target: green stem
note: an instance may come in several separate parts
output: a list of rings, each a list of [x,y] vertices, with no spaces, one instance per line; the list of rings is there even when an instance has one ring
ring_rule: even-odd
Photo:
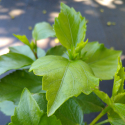
[[[99,115],[88,125],[95,125],[96,122],[104,115],[105,115],[110,108],[110,106],[106,106],[105,109],[103,109]]]
[[[108,118],[107,120],[105,120],[94,125],[101,125],[109,122]]]

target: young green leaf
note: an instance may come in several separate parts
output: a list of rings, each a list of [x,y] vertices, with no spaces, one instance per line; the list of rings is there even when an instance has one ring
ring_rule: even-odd
[[[111,125],[125,125],[125,121],[115,112],[114,113],[113,109],[110,109],[108,112],[108,118]]]
[[[29,41],[25,35],[21,35],[23,36],[14,34],[13,35],[22,42],[30,47],[30,45]]]
[[[84,114],[88,114],[88,113],[101,111],[104,107],[104,104],[103,103],[97,95],[92,92],[93,93],[91,93],[88,95],[86,95],[82,93],[77,97],[75,98],[81,107],[83,111]]]
[[[113,109],[121,118],[124,122],[125,124],[125,104],[118,103],[114,103],[113,108]]]
[[[34,60],[36,60],[36,59],[33,53],[30,48],[26,45],[22,45],[24,46],[17,46],[9,47],[10,52],[22,54]],[[37,50],[37,54],[38,58],[45,56],[45,51],[42,49],[38,47]]]
[[[81,54],[81,55],[85,55],[83,54],[86,53],[85,56],[86,60],[84,61],[89,64],[89,65],[92,69],[96,77],[101,78],[99,79],[105,80],[112,79],[117,69],[116,66],[117,68],[118,62],[118,58],[121,54],[121,51],[110,50],[110,49],[105,48],[103,44],[99,44],[98,42],[89,42],[91,43],[87,43],[85,47],[82,49]]]
[[[48,117],[47,114],[44,114],[41,118],[41,120],[39,124],[37,125],[62,125],[60,121],[60,120],[57,119],[56,116],[53,115],[53,116]]]
[[[122,67],[122,63],[120,59],[121,58],[119,58],[117,70],[116,74],[115,72],[114,83],[112,92],[112,96],[114,96],[118,94],[119,93],[123,93],[124,91],[124,78],[125,74],[124,67]]]
[[[125,104],[125,93],[121,93],[117,94],[114,98],[114,102],[116,103],[120,103]]]
[[[44,22],[40,23],[37,23],[34,28],[32,32],[32,36],[35,40],[36,41],[42,39],[44,39],[50,37],[55,37],[55,31],[54,31],[52,26],[48,23]]]
[[[83,121],[83,112],[81,107],[78,102],[77,102],[75,98],[72,98],[70,99],[63,104],[55,113],[56,117],[61,120],[62,125],[82,125]]]
[[[34,75],[35,74],[24,71],[19,70],[18,72],[18,70],[1,79],[0,84],[0,101],[8,100],[12,101],[16,103],[18,103],[18,101],[19,101],[22,90],[26,87],[33,93],[42,92],[42,85],[41,80],[42,82],[42,77]]]
[[[59,18],[55,18],[54,29],[56,33],[56,35],[58,38],[61,44],[68,49],[71,49],[72,45],[74,47],[76,47],[76,45],[85,39],[86,33],[86,23],[85,18],[81,16],[80,12],[76,12],[74,9],[69,7],[63,3],[61,3],[61,11],[58,17]]]
[[[56,46],[52,48],[51,48],[47,51],[46,55],[57,55],[61,56],[65,53],[63,52],[66,52],[66,48],[65,48],[61,45],[57,46]]]
[[[16,53],[10,53],[0,56],[0,75],[4,73],[9,70],[23,68],[21,67],[27,66],[33,63],[33,60],[30,58],[24,55]]]
[[[9,101],[2,101],[4,102],[0,102],[0,111],[4,113],[5,115],[10,116],[14,114],[14,110],[16,106],[13,102]]]
[[[112,105],[112,102],[108,95],[102,91],[101,91],[97,89],[96,88],[93,92],[104,102],[108,105]]]
[[[71,61],[63,57],[57,56],[46,56],[40,58],[34,62],[30,69],[30,71],[33,70],[36,75],[43,76],[43,84],[42,87],[44,88],[42,89],[47,91],[48,109],[48,116],[52,115],[66,100],[73,96],[77,96],[82,92],[86,94],[90,94],[92,91],[92,89],[99,85],[99,79],[94,76],[93,72],[89,66],[84,62],[80,60]]]
[[[14,112],[14,116],[11,117],[11,123],[8,125],[38,125],[40,121],[41,116],[43,115],[43,111],[41,111],[38,105],[35,100],[32,96],[30,92],[26,89],[24,89],[21,96],[21,99],[19,103],[18,107],[16,107]]]

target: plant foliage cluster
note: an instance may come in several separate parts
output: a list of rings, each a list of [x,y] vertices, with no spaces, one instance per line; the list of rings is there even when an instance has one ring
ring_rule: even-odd
[[[11,116],[11,121],[8,125],[87,125],[84,118],[84,114],[95,112],[101,112],[89,125],[101,125],[109,121],[111,125],[125,125],[125,102],[124,81],[125,73],[120,59],[121,51],[117,51],[105,48],[104,44],[100,44],[97,42],[88,42],[89,39],[85,40],[86,32],[86,19],[80,13],[69,7],[63,3],[61,3],[61,11],[59,15],[55,20],[53,27],[49,24],[45,22],[40,23],[36,24],[33,30],[32,34],[33,40],[30,42],[25,35],[13,35],[25,44],[24,46],[18,46],[10,47],[9,50],[11,50],[7,54],[0,56],[0,75],[10,70],[14,69],[15,71],[1,79],[0,84],[0,110],[7,115]],[[37,41],[49,37],[57,37],[62,45],[57,46],[50,49],[45,53],[45,51],[37,47]],[[100,80],[106,80],[113,79],[114,76],[114,83],[112,91],[112,96],[111,98],[105,93],[99,90],[99,84]],[[107,113],[108,119],[99,123],[96,123],[102,116]],[[106,105],[105,107],[104,102]]]

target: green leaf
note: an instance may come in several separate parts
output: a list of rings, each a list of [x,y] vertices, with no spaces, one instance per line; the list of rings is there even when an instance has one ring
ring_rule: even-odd
[[[54,29],[56,33],[56,35],[62,45],[68,49],[71,49],[72,46],[76,47],[76,45],[85,39],[86,33],[86,23],[85,18],[81,16],[80,12],[76,12],[74,9],[69,7],[63,3],[61,3],[61,11],[58,17],[59,18],[55,18]]]
[[[89,42],[91,43],[87,43],[85,47],[83,49],[81,53],[83,56],[85,53],[85,58],[86,58],[85,62],[89,64],[89,65],[92,69],[96,77],[97,77],[103,80],[113,79],[113,77],[117,69],[118,59],[118,58],[121,54],[121,51],[117,51],[105,48],[103,44],[99,44],[98,42]]]
[[[40,125],[62,125],[60,121],[61,120],[57,120],[56,116],[52,115],[54,116],[47,117],[47,114],[44,114],[41,118],[41,120],[39,124]]]
[[[33,93],[42,92],[42,85],[41,80],[42,82],[42,77],[34,75],[35,74],[24,71],[18,70],[1,79],[0,84],[0,101],[8,100],[12,101],[16,103],[18,103],[18,101],[19,101],[22,90],[26,87]]]
[[[82,108],[84,114],[88,114],[92,112],[97,112],[101,111],[104,107],[104,104],[103,103],[97,95],[92,92],[93,93],[91,93],[88,95],[86,95],[82,93],[76,98],[77,101]]]
[[[40,121],[41,116],[43,115],[43,111],[41,111],[38,105],[35,100],[32,96],[30,92],[26,89],[24,89],[21,96],[21,99],[19,103],[18,107],[16,107],[14,112],[14,116],[11,117],[11,123],[8,125],[38,125]]]
[[[125,121],[123,121],[123,120],[117,113],[113,111],[113,110],[112,108],[109,112],[108,110],[108,118],[110,122],[111,125],[125,125]]]
[[[32,33],[32,37],[37,41],[37,40],[44,39],[50,37],[55,37],[55,31],[54,31],[52,26],[48,23],[44,22],[40,23],[37,23],[34,28]]]
[[[29,57],[30,58],[34,60],[36,60],[36,59],[33,53],[30,48],[26,45],[22,45],[24,46],[17,46],[9,47],[10,52],[22,54]],[[45,56],[45,51],[42,49],[38,47],[37,50],[37,54],[38,58]]]
[[[14,34],[13,35],[22,42],[30,47],[30,45],[29,41],[25,35],[21,35],[23,36]]]
[[[33,60],[30,58],[24,55],[16,53],[10,53],[0,56],[0,75],[4,73],[9,70],[23,68],[21,67],[27,66],[31,64],[32,64]]]
[[[82,125],[83,121],[83,113],[82,109],[79,104],[76,100],[75,98],[72,98],[67,101],[57,110],[55,114],[58,119],[60,119],[61,123],[63,124],[61,125]]]
[[[33,95],[33,96],[40,108],[42,110],[45,112],[47,112],[47,105],[46,94],[44,93],[37,93]]]
[[[122,67],[122,63],[120,59],[119,57],[119,59],[117,68],[117,72],[115,73],[114,82],[112,93],[112,96],[114,96],[118,94],[119,93],[123,93],[124,91],[124,78],[125,72],[124,71],[124,67]]]
[[[116,103],[120,103],[125,104],[125,93],[120,93],[114,97],[114,102]]]
[[[125,104],[118,103],[114,103],[113,108],[113,109],[121,118],[124,122],[125,124]]]
[[[47,51],[46,55],[57,55],[61,56],[65,53],[63,52],[66,52],[66,48],[65,48],[61,45],[57,46],[56,46],[52,48],[51,48]]]
[[[14,110],[16,106],[13,102],[9,101],[2,101],[4,102],[0,102],[0,111],[2,111],[5,115],[10,116],[14,114]]]
[[[96,88],[93,92],[104,102],[109,105],[112,105],[112,102],[108,95],[102,91],[101,91],[97,89]]]
[[[84,62],[80,60],[71,61],[63,57],[57,56],[46,56],[40,58],[33,63],[30,69],[30,71],[33,70],[36,75],[43,76],[43,85],[42,83],[43,90],[47,91],[48,109],[48,116],[52,115],[66,100],[73,96],[77,96],[82,92],[86,94],[90,94],[92,91],[92,89],[99,85],[99,79],[95,77],[92,71],[88,65]]]

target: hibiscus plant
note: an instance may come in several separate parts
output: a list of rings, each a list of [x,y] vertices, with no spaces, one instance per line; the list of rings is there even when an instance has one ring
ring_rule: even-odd
[[[0,56],[0,75],[10,70],[14,70],[13,72],[7,75],[0,80],[0,110],[5,114],[11,117],[11,121],[8,125],[100,125],[104,124],[108,122],[112,125],[125,125],[125,98],[124,81],[125,73],[120,59],[121,51],[118,51],[105,48],[104,44],[100,44],[97,42],[88,42],[88,39],[85,40],[86,32],[86,19],[80,13],[69,7],[63,3],[61,3],[61,10],[58,17],[55,20],[53,26],[45,22],[43,22],[36,24],[32,32],[33,41],[29,41],[25,35],[18,35],[14,34],[14,36],[26,45],[21,46],[17,46],[9,47],[10,52],[4,55]],[[49,37],[56,37],[60,40],[61,45],[51,48],[46,52],[37,46],[37,41]],[[105,92],[99,90],[99,82],[102,80],[109,80],[114,78],[114,83],[112,91],[112,95],[111,99]],[[91,123],[86,123],[86,119],[84,119],[84,114],[88,114],[94,112],[101,112]],[[98,120],[107,113],[107,119],[98,123]]]

